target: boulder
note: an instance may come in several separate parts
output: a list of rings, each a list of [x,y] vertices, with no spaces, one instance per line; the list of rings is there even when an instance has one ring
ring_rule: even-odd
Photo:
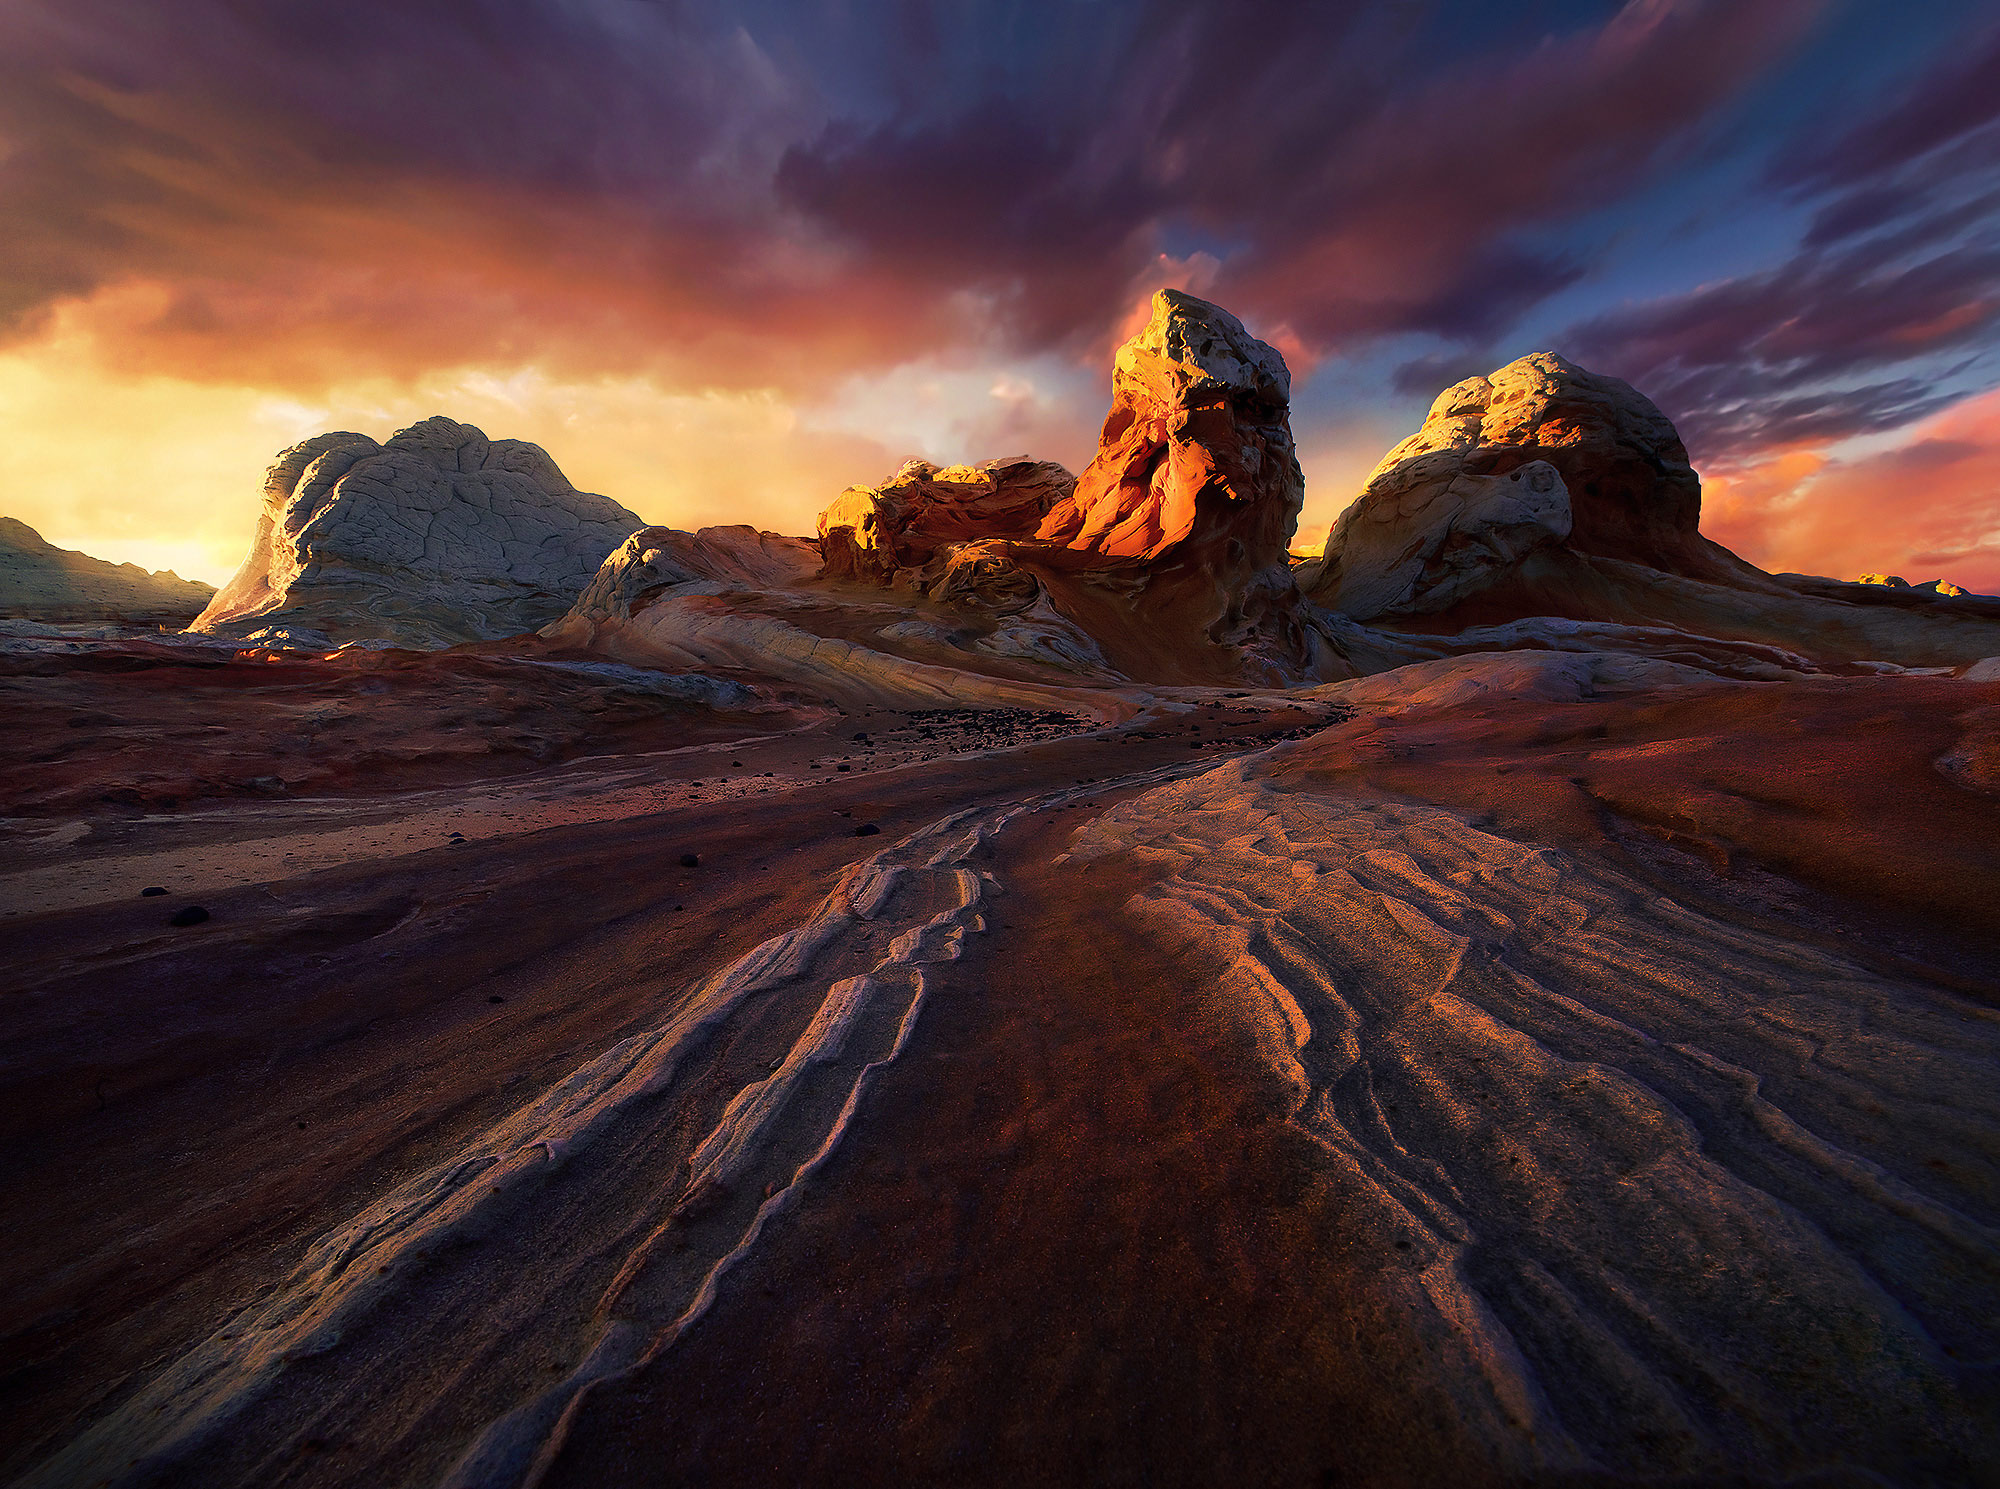
[[[1399,466],[1367,502],[1357,503],[1341,526],[1334,586],[1340,610],[1354,618],[1435,613],[1468,599],[1534,552],[1561,544],[1573,531],[1573,511],[1567,486],[1554,466],[1541,460],[1517,466],[1503,475],[1455,474],[1443,482],[1432,478],[1424,460]]]
[[[733,589],[780,589],[811,576],[819,565],[819,552],[809,540],[762,532],[745,524],[706,528],[694,533],[663,527],[645,527],[632,534],[609,555],[567,615],[545,628],[543,634],[555,640],[606,621],[621,622],[665,594],[688,592],[691,585],[710,595]]]
[[[0,516],[0,617],[52,624],[103,622],[181,628],[201,612],[216,591],[209,585],[183,579],[170,571],[149,572],[134,564],[116,564],[48,543],[26,522]]]
[[[267,644],[317,647],[362,642],[432,648],[529,632],[567,613],[608,554],[644,523],[616,501],[576,490],[544,450],[529,442],[488,439],[478,428],[433,416],[379,443],[365,435],[342,431],[320,435],[284,451],[268,472],[256,535],[242,567],[190,629]]]

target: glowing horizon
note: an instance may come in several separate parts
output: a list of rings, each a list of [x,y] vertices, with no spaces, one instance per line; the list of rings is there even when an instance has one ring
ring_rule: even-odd
[[[247,549],[266,465],[297,438],[338,427],[384,436],[434,412],[545,447],[573,482],[676,528],[735,521],[800,534],[844,486],[880,480],[911,454],[944,461],[1027,453],[1081,467],[1109,400],[1109,353],[1153,287],[1174,283],[1228,307],[1291,362],[1310,545],[1445,385],[1543,347],[1630,382],[1676,421],[1705,480],[1704,531],[1764,567],[1851,576],[1865,568],[2000,592],[2000,225],[1995,225],[2000,37],[1971,0],[1941,0],[1919,24],[1803,0],[1559,0],[1519,23],[1464,4],[1296,13],[1248,35],[1208,7],[1135,1],[1024,30],[979,17],[885,20],[864,43],[837,7],[753,3],[722,25],[591,1],[487,27],[463,8],[299,7],[247,16],[203,0],[169,18],[107,0],[30,0],[0,17],[0,194],[16,230],[0,244],[0,507],[65,547],[222,583]],[[441,75],[425,62],[475,37],[492,64]]]

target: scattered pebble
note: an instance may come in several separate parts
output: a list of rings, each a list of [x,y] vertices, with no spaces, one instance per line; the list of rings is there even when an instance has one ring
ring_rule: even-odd
[[[167,895],[168,891],[165,887],[153,886],[141,889],[141,897],[154,897]]]
[[[854,836],[861,837],[877,835],[881,831],[875,823],[863,823],[855,827]]]
[[[680,866],[687,868],[695,868],[700,866],[700,859],[698,854],[690,853],[683,853],[679,859]]]
[[[191,905],[176,912],[169,918],[169,924],[174,927],[183,928],[200,924],[210,920],[210,913],[203,906]]]

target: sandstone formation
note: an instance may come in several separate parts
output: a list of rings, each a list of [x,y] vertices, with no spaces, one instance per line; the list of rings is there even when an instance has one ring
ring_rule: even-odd
[[[1334,525],[1321,558],[1296,565],[1299,586],[1314,604],[1364,626],[1422,633],[1434,645],[1475,629],[1507,629],[1512,645],[1558,645],[1561,626],[1578,622],[1626,628],[1638,649],[1668,646],[1704,653],[1739,645],[1784,653],[1786,670],[1956,666],[2000,646],[2000,608],[1936,585],[1913,588],[1877,575],[1855,584],[1762,572],[1699,534],[1700,484],[1671,421],[1631,387],[1543,351],[1447,389],[1434,402],[1422,428],[1391,450]]]
[[[1287,552],[1303,499],[1303,478],[1289,426],[1290,375],[1281,355],[1221,308],[1178,291],[1163,289],[1154,295],[1150,322],[1116,354],[1112,406],[1100,436],[1099,450],[1069,498],[1052,508],[1037,537],[1062,546],[1068,562],[1122,602],[1099,612],[1167,642],[1193,659],[1203,647],[1223,649],[1211,662],[1215,670],[1257,673],[1269,680],[1310,675],[1317,651],[1301,616]]]
[[[888,583],[903,571],[921,571],[960,544],[983,539],[1032,537],[1053,506],[1073,492],[1077,479],[1060,465],[1019,456],[964,466],[939,467],[923,460],[911,460],[879,487],[849,487],[819,518],[820,543],[828,576]],[[913,580],[923,588],[922,573]]]
[[[645,527],[634,533],[608,556],[567,615],[544,629],[550,636],[605,621],[626,621],[653,600],[670,591],[705,585],[709,594],[727,588],[782,588],[814,573],[820,556],[810,541],[766,533],[745,525],[706,528],[694,533],[659,526]]]
[[[1067,500],[1056,504],[1037,535],[1101,557],[1156,561],[1173,549],[1220,572],[1250,573],[1283,563],[1303,498],[1303,479],[1288,423],[1290,374],[1280,353],[1252,336],[1228,311],[1181,292],[1165,288],[1154,295],[1151,320],[1116,356],[1112,405],[1100,436],[1099,451]]]
[[[544,450],[528,442],[490,439],[472,426],[433,416],[379,443],[365,435],[342,431],[320,435],[282,452],[267,475],[256,535],[242,568],[194,623],[194,630],[281,646],[321,647],[362,641],[431,648],[528,632],[566,613],[611,550],[643,523],[614,500],[576,490]]]
[[[1899,576],[1876,573],[1862,573],[1852,582],[1860,585],[1877,586],[1949,598],[1969,597],[1970,592],[1959,586],[1941,579],[1933,579],[1913,586]]]
[[[0,617],[56,624],[101,621],[141,625],[184,626],[206,607],[215,591],[207,584],[185,580],[170,571],[149,572],[134,564],[116,564],[52,545],[25,522],[0,515]]]
[[[809,541],[735,526],[707,528],[693,534],[661,527],[642,528],[611,554],[568,614],[542,629],[543,640],[652,668],[722,668],[801,688],[817,698],[853,706],[890,700],[919,706],[1060,707],[1118,718],[1130,713],[1130,703],[1076,692],[1075,682],[1111,680],[1091,639],[1050,609],[1030,575],[1031,604],[1013,614],[977,616],[978,624],[947,629],[898,606],[838,604],[807,584],[820,567],[820,549]]]
[[[1315,600],[1358,618],[1442,611],[1541,547],[1559,543],[1576,551],[1706,580],[1740,577],[1749,567],[1699,535],[1700,485],[1676,430],[1650,401],[1622,381],[1589,372],[1555,353],[1539,352],[1448,388],[1435,400],[1422,427],[1388,453],[1328,535],[1323,562],[1301,576]]]

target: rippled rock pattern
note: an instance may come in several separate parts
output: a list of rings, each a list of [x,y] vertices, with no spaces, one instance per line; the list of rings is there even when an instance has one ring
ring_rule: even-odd
[[[529,442],[490,439],[474,427],[436,416],[394,434],[385,445],[351,431],[322,434],[284,451],[268,472],[256,536],[241,569],[194,623],[191,629],[268,644],[313,647],[364,641],[428,649],[525,633],[564,615],[609,553],[643,523],[614,500],[576,490],[544,450]]]
[[[2000,1235],[1979,1203],[2000,1110],[1994,1021],[1954,994],[1801,942],[1718,919],[1562,851],[1494,836],[1432,806],[1275,790],[1236,764],[1133,798],[1079,833],[1073,857],[1137,856],[1161,876],[1132,902],[1166,943],[1231,959],[1218,992],[1290,1092],[1291,1118],[1315,1136],[1344,1187],[1398,1236],[1406,1307],[1495,1463],[1513,1474],[1782,1475],[1815,1460],[1867,1465],[1905,1482],[1951,1482],[1975,1463],[1986,1405],[1958,1361],[1991,1360],[2000,1341]]]

